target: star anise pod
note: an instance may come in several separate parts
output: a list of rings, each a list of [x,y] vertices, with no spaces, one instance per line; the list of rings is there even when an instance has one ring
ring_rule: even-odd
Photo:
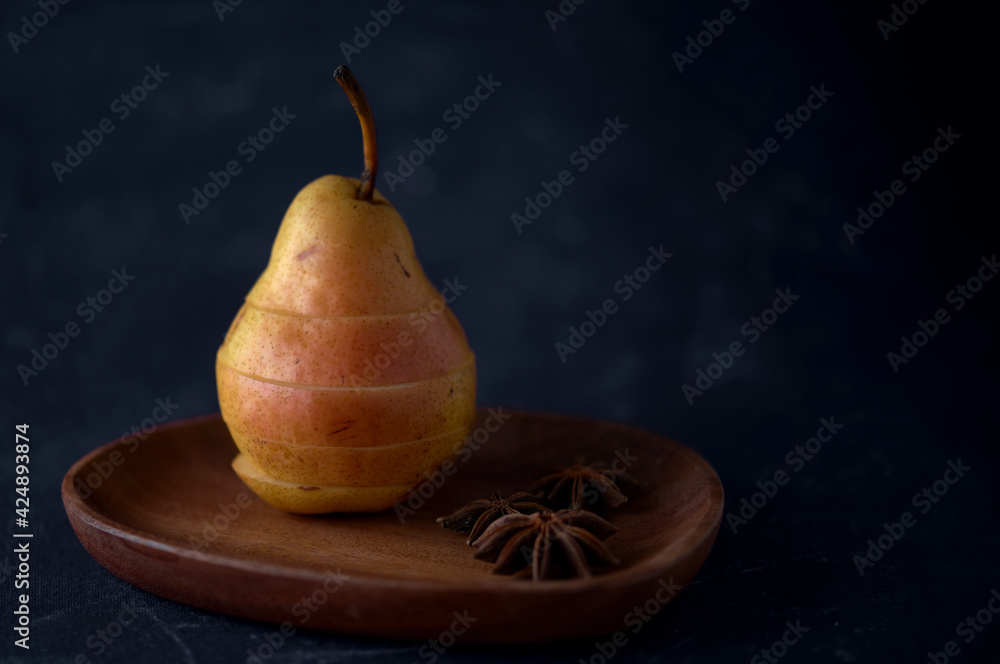
[[[614,566],[620,563],[607,549],[601,541],[618,531],[616,527],[595,514],[581,510],[564,510],[549,510],[528,515],[512,514],[497,519],[473,543],[475,558],[495,562],[492,573],[507,574],[530,570],[533,582],[563,576],[591,577],[591,566]]]
[[[471,543],[480,536],[487,527],[501,517],[513,514],[529,514],[549,509],[544,505],[540,504],[541,496],[525,492],[514,493],[505,499],[499,491],[494,491],[488,499],[478,499],[457,510],[450,516],[437,518],[437,522],[447,529],[469,533],[467,544]]]
[[[604,463],[583,464],[579,461],[571,466],[560,468],[536,481],[531,487],[531,491],[541,491],[550,503],[557,506],[566,506],[572,510],[579,510],[594,502],[614,508],[626,502],[627,498],[618,485],[619,480],[637,485],[638,481],[624,474],[617,474]]]

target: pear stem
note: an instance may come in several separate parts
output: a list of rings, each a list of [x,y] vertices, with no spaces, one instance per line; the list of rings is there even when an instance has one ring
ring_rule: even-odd
[[[378,166],[378,160],[375,128],[373,114],[366,95],[351,70],[346,65],[341,65],[334,71],[334,77],[347,95],[353,106],[359,118],[362,130],[364,157],[364,169],[356,196],[358,200],[362,200],[371,203],[373,197]]]

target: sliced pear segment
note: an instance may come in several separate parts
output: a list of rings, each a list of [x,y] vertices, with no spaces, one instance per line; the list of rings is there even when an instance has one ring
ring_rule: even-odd
[[[292,202],[285,215],[274,243],[267,268],[247,296],[248,302],[263,309],[289,311],[305,315],[340,316],[395,314],[419,310],[439,294],[425,274],[416,256],[411,235],[398,212],[380,192],[376,191],[372,203],[358,201],[355,196],[360,179],[327,174],[307,185]],[[343,284],[343,288],[331,288],[329,284]]]
[[[439,298],[425,304],[425,309],[404,314],[340,317],[306,317],[266,311],[247,305],[220,350],[219,362],[241,373],[273,381],[318,386],[380,386],[419,381],[434,376],[444,375],[466,364],[471,355],[464,332],[454,315]]]
[[[217,362],[216,371],[220,406],[223,418],[229,426],[249,435],[267,440],[290,441],[305,445],[351,447],[369,447],[438,436],[469,425],[475,416],[475,366],[473,362],[455,372],[418,382],[383,387],[330,389],[306,388],[263,381],[239,373]]]
[[[233,438],[241,452],[258,468],[266,469],[269,476],[284,481],[355,487],[362,487],[401,484],[411,485],[422,480],[443,462],[458,455],[469,432],[467,427],[438,437],[379,447],[321,447],[271,441],[232,431]]]
[[[238,454],[231,463],[232,468],[244,483],[267,503],[286,512],[302,514],[318,514],[330,512],[377,512],[389,508],[406,497],[411,487],[409,484],[368,487],[352,487],[321,485],[283,481],[269,476],[257,468],[242,454]]]

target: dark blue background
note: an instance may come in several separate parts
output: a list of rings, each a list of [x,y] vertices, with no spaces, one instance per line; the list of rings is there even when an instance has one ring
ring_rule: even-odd
[[[423,267],[435,284],[452,277],[469,286],[453,305],[477,354],[480,404],[616,419],[668,435],[698,450],[718,468],[731,512],[830,416],[845,424],[838,436],[735,536],[726,526],[697,581],[614,658],[619,662],[746,661],[781,635],[787,619],[811,629],[783,660],[790,662],[925,661],[924,652],[942,650],[959,620],[983,608],[999,581],[996,306],[1000,284],[991,282],[958,313],[945,296],[998,250],[995,203],[997,145],[985,9],[928,2],[886,41],[875,24],[893,11],[889,2],[751,2],[745,12],[725,0],[670,4],[587,1],[553,32],[543,13],[558,3],[403,2],[405,9],[351,63],[376,112],[383,169],[440,126],[449,134],[416,175],[388,195],[411,229]],[[272,626],[199,611],[135,590],[87,556],[70,529],[57,491],[63,474],[75,459],[149,417],[157,397],[171,397],[181,418],[217,411],[213,355],[240,302],[264,266],[283,211],[301,187],[325,173],[359,174],[362,150],[356,117],[331,74],[344,59],[339,46],[385,2],[244,2],[220,21],[210,0],[158,3],[76,2],[70,2],[16,54],[4,38],[0,146],[0,299],[3,339],[0,427],[31,424],[35,629],[30,656],[11,652],[12,578],[2,572],[3,653],[31,661],[71,662],[93,632],[116,618],[123,600],[135,603],[143,617],[94,662],[237,662]],[[300,632],[272,661],[416,662],[418,644]],[[973,469],[862,578],[851,560],[958,457]],[[900,174],[901,165],[949,125],[962,137],[863,235],[850,244],[841,226]],[[188,226],[177,209],[237,152],[237,145],[283,106],[297,118]],[[509,217],[569,164],[569,155],[617,115],[629,128],[520,236]],[[644,260],[648,245],[661,245],[674,256],[564,365],[554,348]],[[714,185],[820,84],[835,94],[724,204]],[[691,406],[680,391],[774,299],[774,289],[787,287],[801,299]],[[15,368],[77,315],[75,308],[124,266],[136,279],[26,386]],[[593,641],[518,649],[455,647],[442,661],[574,662],[593,656]],[[952,320],[896,374],[885,356],[943,306]],[[729,6],[737,19],[681,73],[670,55]],[[59,183],[50,164],[107,116],[117,128]],[[116,118],[108,106],[158,64],[170,75],[126,120]],[[440,116],[490,74],[503,85],[455,131]],[[989,661],[1000,642],[1000,625],[991,625],[959,654],[959,662]],[[0,8],[4,35],[39,7],[19,0]],[[0,486],[13,487],[13,450],[7,451]]]

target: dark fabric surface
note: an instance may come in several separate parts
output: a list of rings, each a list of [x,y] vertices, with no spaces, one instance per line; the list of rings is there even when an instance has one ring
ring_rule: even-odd
[[[732,514],[781,469],[790,480],[736,532],[726,525],[696,582],[612,657],[617,662],[751,662],[797,621],[807,629],[782,662],[923,662],[956,640],[959,662],[996,661],[1000,624],[985,625],[968,644],[955,625],[985,608],[1000,582],[997,482],[996,279],[969,298],[951,292],[997,253],[995,114],[986,8],[910,1],[907,22],[883,36],[895,6],[886,3],[802,2],[583,3],[552,31],[545,13],[559,3],[404,2],[400,13],[350,61],[376,111],[383,169],[398,171],[399,157],[440,126],[449,136],[403,186],[378,185],[405,218],[431,281],[456,278],[469,288],[452,304],[477,354],[480,404],[608,418],[666,434],[700,451],[720,473]],[[174,419],[215,412],[214,353],[244,294],[262,269],[282,214],[301,186],[326,173],[357,175],[361,167],[360,133],[350,105],[331,77],[347,41],[387,3],[244,1],[220,19],[212,2],[83,3],[65,5],[17,51],[4,39],[0,136],[0,307],[3,336],[0,424],[11,442],[2,458],[6,533],[14,532],[14,424],[29,423],[31,441],[31,651],[13,647],[14,539],[0,549],[3,662],[243,662],[275,626],[199,611],[137,590],[100,567],[76,541],[59,498],[60,479],[75,459],[149,418],[159,397],[178,404]],[[299,631],[269,661],[428,662],[413,643]],[[440,659],[452,662],[601,662],[600,639],[522,648],[454,646]],[[243,169],[188,225],[177,207],[234,158]],[[565,168],[575,179],[521,234],[510,219]],[[608,297],[619,310],[564,363],[556,349]],[[917,522],[861,577],[854,560],[908,510]],[[682,390],[736,340],[746,351],[691,405]],[[51,166],[104,119],[115,127],[61,182]],[[26,386],[18,369],[71,321],[81,330]],[[660,245],[673,257],[626,301],[615,285]],[[852,243],[844,229],[898,178],[906,190]],[[971,469],[923,514],[912,498],[958,460]],[[888,358],[942,308],[949,320],[896,372]],[[629,125],[582,173],[571,155],[602,132],[606,117]],[[442,115],[490,75],[501,84],[459,127]],[[294,118],[251,162],[239,145],[285,108]],[[724,201],[715,183],[768,144],[767,161]],[[772,305],[779,288],[799,297],[759,339],[743,325]],[[77,308],[124,268],[135,279],[100,312]],[[168,75],[133,109],[112,103],[158,67]],[[672,53],[688,48],[687,37],[723,25],[722,32],[679,72]],[[950,129],[959,136],[925,172],[904,165]],[[795,452],[830,417],[844,427],[809,461]],[[18,1],[0,7],[3,32],[19,32],[38,4]],[[808,101],[814,87],[829,96],[799,128],[775,123]],[[99,652],[95,638],[125,607],[138,617]],[[712,24],[726,8],[730,24]]]

